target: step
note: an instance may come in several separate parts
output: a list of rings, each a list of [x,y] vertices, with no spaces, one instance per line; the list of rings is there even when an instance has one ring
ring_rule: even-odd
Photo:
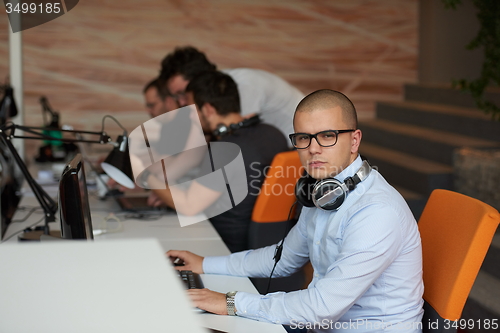
[[[453,189],[452,167],[446,165],[410,155],[402,152],[386,148],[367,142],[363,141],[360,147],[360,153],[366,157],[371,163],[373,167],[377,168],[388,182],[394,186],[399,186],[428,197],[435,188],[448,189]]]
[[[470,137],[462,135],[411,125],[384,120],[374,119],[360,122],[359,127],[363,133],[363,138],[364,142],[368,142],[431,160],[437,162],[446,164],[451,166],[453,162],[453,153],[455,149],[463,147],[482,148],[487,148],[500,147],[500,141],[498,142]]]
[[[449,105],[472,108],[477,106],[469,93],[451,87],[451,84],[447,85],[439,84],[406,84],[404,88],[404,99],[408,101],[414,101]],[[488,88],[485,94],[486,100],[491,101],[500,107],[500,88]]]
[[[428,198],[425,196],[397,185],[393,186],[403,197],[407,203],[415,218],[418,221],[420,217]]]
[[[420,102],[407,101],[405,102],[383,102],[377,103],[376,110],[377,118],[392,121],[427,127],[474,137],[486,139],[500,142],[500,121],[492,121],[490,116],[477,109],[435,104]]]

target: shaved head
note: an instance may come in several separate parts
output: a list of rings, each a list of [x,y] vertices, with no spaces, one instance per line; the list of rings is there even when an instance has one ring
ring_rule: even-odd
[[[318,110],[333,109],[331,108],[340,107],[342,111],[342,117],[346,125],[351,129],[357,129],[358,124],[357,121],[357,115],[355,107],[348,97],[337,91],[327,89],[323,89],[314,92],[304,97],[297,107],[295,113],[302,112],[312,112]]]

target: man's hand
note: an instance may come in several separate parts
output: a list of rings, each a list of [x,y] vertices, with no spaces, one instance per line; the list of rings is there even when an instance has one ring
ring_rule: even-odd
[[[180,270],[190,270],[194,272],[199,274],[203,274],[203,270],[202,265],[204,257],[194,254],[188,251],[170,250],[165,254],[171,258],[180,258],[184,262],[184,266],[176,266],[175,269]]]
[[[148,197],[147,202],[148,206],[155,207],[159,207],[164,205],[163,201],[158,197],[155,193],[151,192]]]
[[[227,310],[226,295],[221,293],[216,292],[205,288],[206,289],[191,289],[187,290],[189,296],[195,306],[203,310],[213,313],[221,315],[226,315],[228,314]]]

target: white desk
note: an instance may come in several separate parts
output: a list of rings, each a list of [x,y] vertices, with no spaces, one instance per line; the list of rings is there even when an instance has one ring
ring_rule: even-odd
[[[108,221],[107,228],[112,229],[122,228],[120,230],[95,236],[95,241],[114,239],[154,238],[159,240],[165,252],[170,249],[188,250],[201,255],[226,255],[230,253],[210,223],[206,221],[184,227],[180,227],[176,214],[168,214],[155,221],[129,220],[118,222]],[[199,315],[203,322],[203,326],[227,332],[242,333],[267,332],[272,333],[285,332],[284,328],[280,325],[260,322],[240,317],[221,316],[205,313]],[[258,293],[248,278],[242,278],[218,275],[202,275],[203,280],[206,287],[213,290],[224,293],[233,290],[237,290]],[[91,196],[90,201],[94,229],[101,229],[103,219],[108,216],[110,211],[118,211],[118,206],[109,199],[103,202]],[[43,217],[41,213],[35,213],[25,222],[11,224],[5,236],[7,237],[17,231],[22,230]],[[37,207],[38,203],[34,197],[25,196],[19,206]],[[21,219],[27,212],[16,212],[14,219]],[[58,222],[50,224],[51,229],[59,229]],[[16,242],[18,237],[14,237],[7,242]]]

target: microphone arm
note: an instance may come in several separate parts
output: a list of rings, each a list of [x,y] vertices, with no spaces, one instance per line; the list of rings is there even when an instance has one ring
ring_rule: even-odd
[[[40,102],[42,106],[44,125],[47,127],[55,129],[59,128],[59,113],[52,110],[52,109],[48,101],[47,97],[43,96],[40,98]],[[47,121],[45,116],[47,112],[51,115],[51,119],[50,123]]]
[[[81,134],[97,135],[100,138],[92,140],[57,138],[47,135],[43,133],[44,127],[34,127],[18,125],[13,123],[8,123],[0,127],[0,140],[3,141],[11,153],[16,163],[19,167],[35,196],[43,209],[45,216],[44,234],[50,235],[49,223],[55,221],[55,217],[58,208],[57,204],[35,180],[31,175],[26,165],[11,142],[13,138],[44,140],[43,139],[60,141],[65,142],[80,142],[89,143],[110,144],[117,145],[104,131],[98,132],[56,129],[61,132],[67,132]],[[15,130],[20,130],[32,134],[31,136],[17,135]]]

